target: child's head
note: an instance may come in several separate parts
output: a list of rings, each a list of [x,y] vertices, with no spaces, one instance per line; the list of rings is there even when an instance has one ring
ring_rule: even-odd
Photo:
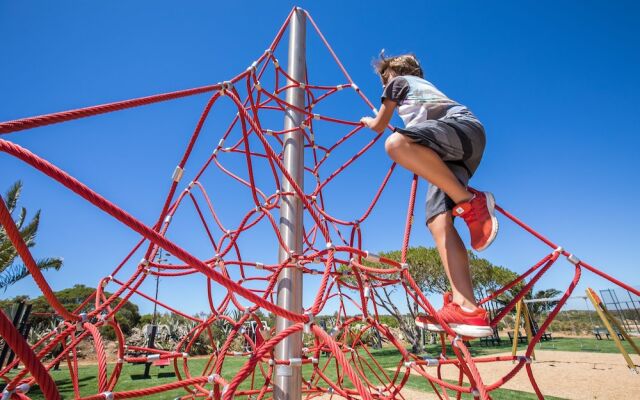
[[[381,78],[383,85],[386,85],[393,77],[407,75],[417,76],[423,78],[423,72],[418,60],[413,54],[407,54],[389,57],[385,57],[384,50],[382,50],[379,56],[379,59],[374,62],[374,67],[376,72]]]

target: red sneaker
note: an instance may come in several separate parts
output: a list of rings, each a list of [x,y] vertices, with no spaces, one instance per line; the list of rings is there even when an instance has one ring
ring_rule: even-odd
[[[487,312],[481,308],[478,308],[472,312],[468,312],[464,310],[458,305],[452,302],[452,294],[448,292],[444,294],[444,306],[438,311],[438,315],[447,323],[452,330],[462,337],[477,338],[489,336],[493,335],[493,330],[489,324],[489,320]],[[438,332],[443,332],[444,330],[434,317],[430,316],[418,316],[415,321],[416,325],[427,330]]]
[[[462,217],[466,223],[469,229],[471,238],[471,245],[476,251],[481,251],[487,248],[494,240],[498,231],[498,221],[495,215],[495,201],[493,195],[488,192],[474,192],[475,194],[471,200],[457,204],[453,210],[453,215]]]

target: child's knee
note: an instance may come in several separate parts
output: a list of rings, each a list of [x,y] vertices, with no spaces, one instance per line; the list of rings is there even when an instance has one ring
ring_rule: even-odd
[[[441,236],[451,229],[455,229],[452,216],[450,211],[436,215],[427,221],[427,226],[433,236]]]
[[[407,140],[401,133],[395,132],[386,139],[385,144],[385,150],[389,156],[393,158],[399,154],[408,144]]]

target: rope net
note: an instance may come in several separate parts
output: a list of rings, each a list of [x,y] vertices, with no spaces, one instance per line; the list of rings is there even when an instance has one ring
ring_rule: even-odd
[[[472,357],[466,345],[443,321],[439,321],[447,333],[441,336],[442,355],[427,359],[408,351],[387,325],[381,323],[375,298],[381,288],[395,286],[418,304],[420,311],[439,317],[408,271],[406,260],[419,178],[414,176],[410,184],[400,263],[363,250],[363,224],[370,220],[395,168],[394,163],[377,180],[379,185],[362,204],[359,214],[344,218],[342,203],[352,200],[346,194],[330,195],[332,185],[346,174],[357,180],[359,158],[370,151],[383,135],[369,132],[357,120],[318,114],[317,109],[339,92],[352,91],[371,109],[375,107],[357,87],[308,12],[306,16],[346,79],[335,85],[319,85],[293,80],[279,64],[274,54],[294,13],[294,8],[267,50],[247,69],[229,81],[203,87],[1,123],[2,134],[204,93],[210,96],[174,172],[166,199],[154,226],[146,225],[56,166],[14,143],[0,138],[0,150],[34,167],[140,235],[140,240],[110,274],[98,282],[95,292],[75,310],[67,310],[56,298],[20,236],[4,202],[0,202],[0,222],[41,290],[63,323],[30,347],[2,313],[0,332],[18,357],[0,372],[0,376],[7,385],[2,398],[26,398],[30,387],[37,384],[48,400],[61,398],[49,371],[61,361],[66,362],[76,399],[112,399],[144,397],[183,388],[183,397],[263,399],[272,396],[274,371],[281,365],[303,368],[303,395],[308,398],[324,394],[343,397],[399,399],[411,373],[426,379],[441,399],[468,394],[484,399],[524,368],[538,397],[543,398],[530,367],[532,350],[577,285],[584,268],[640,296],[639,292],[570,254],[498,206],[498,212],[550,248],[549,252],[517,279],[481,300],[482,305],[520,284],[523,289],[490,322],[494,327],[562,256],[574,267],[573,278],[556,307],[550,312],[521,357]],[[194,326],[172,351],[129,345],[116,319],[120,308],[134,295],[139,295],[167,310],[195,322]],[[143,282],[160,277],[171,279],[194,275],[206,281],[209,316],[193,317],[143,292]],[[233,106],[235,114],[207,159],[185,184],[181,177],[212,108],[222,99]],[[171,383],[127,391],[117,390],[124,363],[169,360],[177,378]],[[278,307],[275,291],[278,275],[285,268],[299,268],[305,280],[314,275],[313,302],[299,311]],[[197,257],[169,239],[171,228],[188,204],[196,217],[211,251],[208,257]],[[289,196],[298,196],[304,207],[303,252],[290,251],[278,230],[279,204]],[[305,166],[305,188],[298,186],[284,168],[282,155],[283,135],[295,130],[304,136]],[[79,390],[77,345],[85,340],[91,342],[98,359],[97,391],[89,395]],[[374,330],[397,349],[397,364],[390,368],[378,362],[366,339]],[[287,336],[303,331],[306,345],[299,359],[274,359],[274,347]],[[289,320],[293,325],[283,330],[250,335],[245,326],[250,322],[262,326],[258,313],[271,313]],[[247,256],[245,237],[259,229],[259,240],[273,240],[272,253],[256,260]],[[218,191],[231,191],[234,186],[239,203],[248,205],[239,215],[222,215],[217,206]],[[513,361],[512,371],[495,382],[484,382],[476,364]],[[271,118],[281,124],[288,109],[304,114],[304,123],[290,131],[268,129]],[[195,370],[188,357],[195,342],[204,338],[212,349],[201,369]],[[99,329],[110,325],[116,333],[117,363],[109,366],[107,350]],[[298,108],[284,101],[284,94],[290,87],[305,91],[306,107]],[[215,342],[211,327],[223,321],[231,327],[225,341]],[[320,326],[313,316],[335,312],[334,326]],[[225,374],[225,361],[241,359],[241,369]],[[457,381],[443,379],[444,367],[457,369]],[[280,247],[288,256],[284,262],[269,262]],[[232,351],[232,343],[239,338],[249,345],[244,351]],[[158,254],[168,252],[179,262],[170,264]],[[209,185],[212,176],[225,178],[228,183]],[[336,163],[329,156],[336,153],[348,155]],[[10,373],[19,362],[26,367],[16,374]],[[285,179],[294,190],[287,192],[281,189]],[[144,255],[140,262],[132,258],[141,251]],[[445,356],[450,345],[454,356]],[[62,344],[63,352],[53,351]],[[325,132],[340,132],[335,137]],[[114,292],[107,296],[105,287]]]

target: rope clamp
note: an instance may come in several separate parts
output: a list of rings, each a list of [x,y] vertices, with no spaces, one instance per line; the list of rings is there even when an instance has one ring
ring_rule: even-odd
[[[253,61],[252,63],[247,69],[248,72],[255,72],[257,68],[257,61]]]
[[[356,84],[352,83],[351,86],[356,92],[359,92],[360,89],[359,88]]]
[[[18,385],[15,390],[17,391],[15,392],[19,392],[23,394],[24,394],[28,393],[31,387],[29,384],[25,383]]]
[[[314,314],[310,311],[305,311],[304,314],[305,315],[307,316],[309,320],[304,324],[303,331],[304,333],[309,334],[311,333],[311,325],[314,324],[315,318]]]
[[[408,270],[409,268],[409,264],[407,263],[401,263],[400,268],[401,271]]]
[[[320,120],[321,118],[320,114],[315,114],[314,112],[313,117],[315,120]]]
[[[471,391],[472,396],[477,397],[481,396],[480,395],[480,393],[478,389],[474,388]]]
[[[152,354],[147,356],[147,361],[152,361],[159,360],[160,358],[160,354]]]
[[[300,82],[299,84],[299,88],[301,89],[305,89],[306,88],[306,84],[304,82]]]
[[[274,134],[273,130],[269,129],[266,129],[265,132],[265,134],[270,136],[274,136]]]
[[[459,347],[458,342],[459,341],[463,340],[462,339],[458,334],[453,340],[452,342],[452,346]]]
[[[292,367],[297,366],[301,366],[302,364],[302,359],[300,358],[291,358],[289,361],[289,365]]]
[[[183,175],[184,170],[179,166],[176,166],[176,167],[172,175],[172,180],[177,183],[178,182],[179,182]]]
[[[207,382],[211,384],[214,383],[215,380],[220,378],[220,375],[216,374],[212,374],[207,377]]]
[[[567,260],[572,263],[572,264],[577,265],[580,263],[580,259],[573,254],[569,254],[569,256],[567,256]]]
[[[366,286],[364,290],[364,294],[363,292],[365,298],[370,298],[371,292],[371,288],[370,286]]]
[[[100,394],[102,394],[106,400],[113,400],[114,398],[114,396],[112,392],[104,392]]]
[[[171,214],[167,214],[164,220],[165,225],[166,224],[169,224],[171,222],[172,216]]]
[[[275,68],[277,69],[280,68],[280,64],[278,60],[279,59],[274,59],[273,63]]]
[[[518,361],[523,362],[527,364],[531,364],[532,363],[532,359],[530,357],[524,356],[519,356],[517,357]]]
[[[256,81],[254,85],[254,88],[259,91],[262,90],[262,86],[260,82],[261,81]]]
[[[255,265],[256,263],[255,267],[260,270],[264,269],[264,264],[260,262],[256,262]]]
[[[326,245],[326,249],[329,250],[334,250],[335,252],[335,247],[332,242],[327,242]]]
[[[437,366],[441,363],[440,362],[438,359],[425,357],[423,359],[426,363],[427,366]]]
[[[564,250],[565,249],[561,246],[557,247],[553,252],[555,253],[562,254]]]
[[[312,364],[315,365],[319,364],[319,359],[314,357],[310,357],[312,358],[308,358],[310,359]]]
[[[336,86],[336,90],[339,91],[343,90],[344,86],[345,85],[340,84]]]

